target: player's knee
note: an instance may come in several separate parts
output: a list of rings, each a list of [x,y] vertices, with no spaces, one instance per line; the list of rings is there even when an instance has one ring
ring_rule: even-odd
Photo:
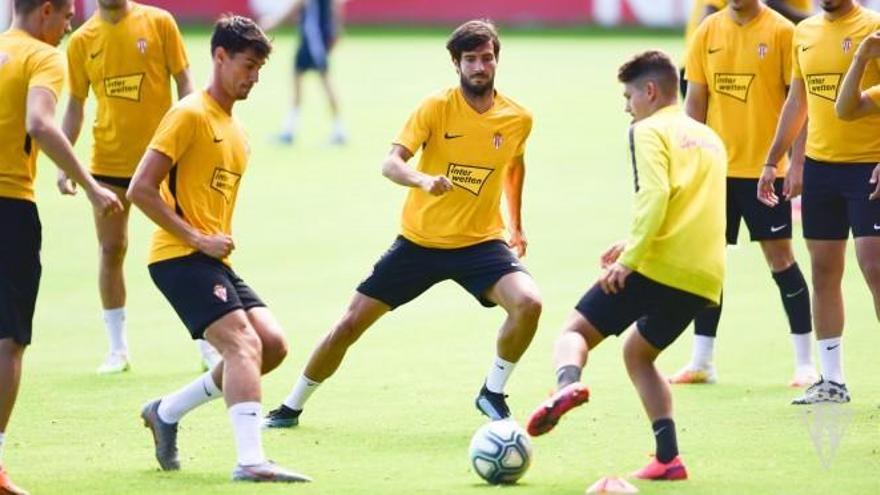
[[[356,315],[348,312],[334,327],[327,339],[331,345],[339,345],[347,347],[355,342],[361,336],[362,330],[358,324]]]
[[[222,350],[223,357],[225,361],[238,360],[257,362],[262,362],[262,344],[260,339],[256,332],[250,325],[245,322],[236,322],[233,327],[228,330],[225,344]]]
[[[521,319],[532,321],[536,321],[540,316],[542,309],[542,302],[540,296],[536,294],[526,293],[519,296],[515,301],[513,307],[513,312],[515,316]]]
[[[880,259],[872,259],[860,260],[860,268],[872,292],[876,292],[880,291]]]
[[[127,241],[124,239],[105,239],[100,242],[100,254],[103,261],[118,264],[123,261],[127,251]]]

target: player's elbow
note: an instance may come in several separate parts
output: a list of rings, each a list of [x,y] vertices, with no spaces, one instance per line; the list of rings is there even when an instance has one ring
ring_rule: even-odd
[[[395,164],[392,159],[387,159],[382,163],[381,173],[385,178],[392,179],[394,175],[395,168]]]
[[[38,142],[42,141],[49,133],[53,124],[50,120],[40,115],[28,115],[25,124],[27,134],[33,138]]]
[[[142,207],[146,194],[145,185],[135,177],[131,182],[126,192],[126,199],[137,207]]]
[[[838,118],[844,121],[850,121],[856,118],[856,114],[855,109],[850,105],[845,104],[842,100],[838,100],[834,105],[836,116],[837,114]]]

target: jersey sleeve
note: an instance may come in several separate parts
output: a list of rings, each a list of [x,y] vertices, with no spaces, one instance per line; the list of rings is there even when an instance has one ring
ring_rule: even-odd
[[[162,119],[148,148],[159,152],[170,158],[176,164],[186,152],[193,141],[198,123],[198,116],[184,107],[174,106]]]
[[[663,224],[666,214],[670,194],[669,173],[670,154],[667,145],[655,129],[636,126],[630,129],[630,151],[635,177],[636,196],[634,217],[628,242],[619,260],[624,265],[636,271],[649,251],[654,238]]]
[[[523,123],[524,129],[523,136],[518,146],[514,156],[519,157],[524,156],[526,151],[527,143],[529,137],[532,129],[533,123],[533,118],[531,114],[527,114],[525,118]]]
[[[703,22],[697,29],[688,48],[685,65],[685,79],[691,82],[706,85],[707,81],[704,65],[703,55],[705,52],[705,41],[707,30],[707,23]]]
[[[61,95],[65,80],[65,68],[62,56],[56,49],[47,49],[35,55],[30,75],[28,88],[41,87],[47,89],[53,93],[57,100]]]
[[[88,75],[85,69],[85,55],[82,44],[77,38],[72,38],[67,49],[67,65],[68,83],[69,89],[72,95],[82,100],[86,99],[88,95],[89,83]]]
[[[426,143],[431,136],[432,128],[432,123],[435,119],[438,112],[437,103],[430,98],[422,103],[416,111],[411,115],[406,123],[393,142],[395,144],[401,145],[414,154]]]
[[[164,13],[161,20],[164,51],[167,67],[172,75],[178,74],[189,67],[189,63],[181,33],[173,17],[169,13]]]

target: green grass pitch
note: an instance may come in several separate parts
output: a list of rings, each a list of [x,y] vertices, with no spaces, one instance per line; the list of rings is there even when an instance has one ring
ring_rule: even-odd
[[[211,403],[183,419],[180,436],[182,472],[160,473],[152,456],[152,441],[137,417],[142,403],[194,379],[199,369],[195,346],[148,276],[145,263],[152,228],[140,213],[133,213],[127,264],[129,341],[134,369],[124,376],[98,377],[93,371],[107,350],[96,286],[96,243],[89,210],[84,198],[61,198],[54,189],[54,169],[42,158],[37,192],[44,228],[43,283],[19,401],[9,429],[4,461],[16,481],[36,494],[498,494],[470,472],[466,451],[471,435],[484,421],[471,404],[494,354],[494,337],[504,312],[484,309],[453,284],[443,284],[380,321],[352,350],[340,371],[313,396],[297,430],[265,432],[264,442],[268,457],[316,478],[307,486],[234,485],[228,480],[235,459],[230,426],[222,402]],[[443,47],[444,33],[401,35],[378,32],[343,38],[332,63],[353,140],[341,150],[324,146],[331,124],[316,80],[309,80],[301,137],[291,149],[268,143],[288,105],[293,38],[279,34],[275,51],[250,99],[235,108],[251,135],[251,165],[241,187],[235,224],[234,268],[261,294],[284,325],[293,347],[287,362],[264,380],[264,409],[272,408],[285,396],[317,340],[341,312],[355,286],[396,235],[400,208],[406,191],[381,177],[380,163],[398,129],[423,96],[458,81]],[[717,358],[719,385],[674,389],[680,447],[693,479],[683,483],[637,483],[645,494],[875,494],[880,492],[880,384],[874,352],[880,342],[869,294],[851,255],[846,276],[847,329],[845,360],[854,416],[829,471],[822,468],[799,410],[787,404],[796,392],[786,388],[792,361],[787,323],[761,252],[742,237],[740,247],[731,251]],[[535,127],[528,147],[524,219],[531,247],[526,262],[541,288],[546,303],[537,337],[507,386],[514,414],[521,422],[553,386],[551,346],[567,313],[598,273],[598,255],[607,244],[627,234],[633,184],[624,141],[629,120],[615,75],[618,64],[634,51],[656,46],[680,55],[679,36],[505,35],[496,86],[534,111]],[[622,365],[620,340],[610,339],[593,354],[584,378],[592,388],[592,402],[568,416],[553,434],[534,440],[534,463],[520,485],[501,489],[510,494],[577,494],[602,475],[625,474],[643,465],[654,446],[649,427]],[[203,31],[186,34],[196,82],[202,87],[209,74],[208,37]],[[690,357],[690,330],[659,361],[671,373]],[[806,272],[810,269],[801,239],[797,239],[798,258]],[[87,160],[90,142],[87,128],[77,153]]]

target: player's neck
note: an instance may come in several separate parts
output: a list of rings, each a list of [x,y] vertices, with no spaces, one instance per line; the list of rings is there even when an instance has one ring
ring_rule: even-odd
[[[99,14],[102,20],[111,24],[115,24],[122,20],[131,10],[131,2],[125,2],[123,6],[115,9],[107,9],[99,6]]]
[[[766,7],[760,2],[756,2],[753,8],[749,9],[740,9],[738,10],[730,8],[728,9],[732,19],[735,23],[741,26],[746,24],[757,17]]]
[[[232,115],[232,108],[236,100],[228,94],[216,83],[212,83],[207,88],[206,90],[210,97],[215,100],[218,105],[228,114]]]
[[[826,11],[824,14],[825,19],[829,21],[834,21],[850,13],[850,12],[857,7],[854,1],[849,1],[851,2],[841,4],[839,8],[835,10],[830,12]]]
[[[461,94],[469,106],[478,113],[481,114],[491,109],[494,103],[494,95],[495,93],[494,88],[490,88],[481,95],[475,94],[462,87],[461,90]]]
[[[25,32],[34,38],[45,42],[41,35],[42,30],[41,29],[38,21],[36,21],[34,16],[22,17],[24,16],[16,16],[11,24],[11,28]]]

